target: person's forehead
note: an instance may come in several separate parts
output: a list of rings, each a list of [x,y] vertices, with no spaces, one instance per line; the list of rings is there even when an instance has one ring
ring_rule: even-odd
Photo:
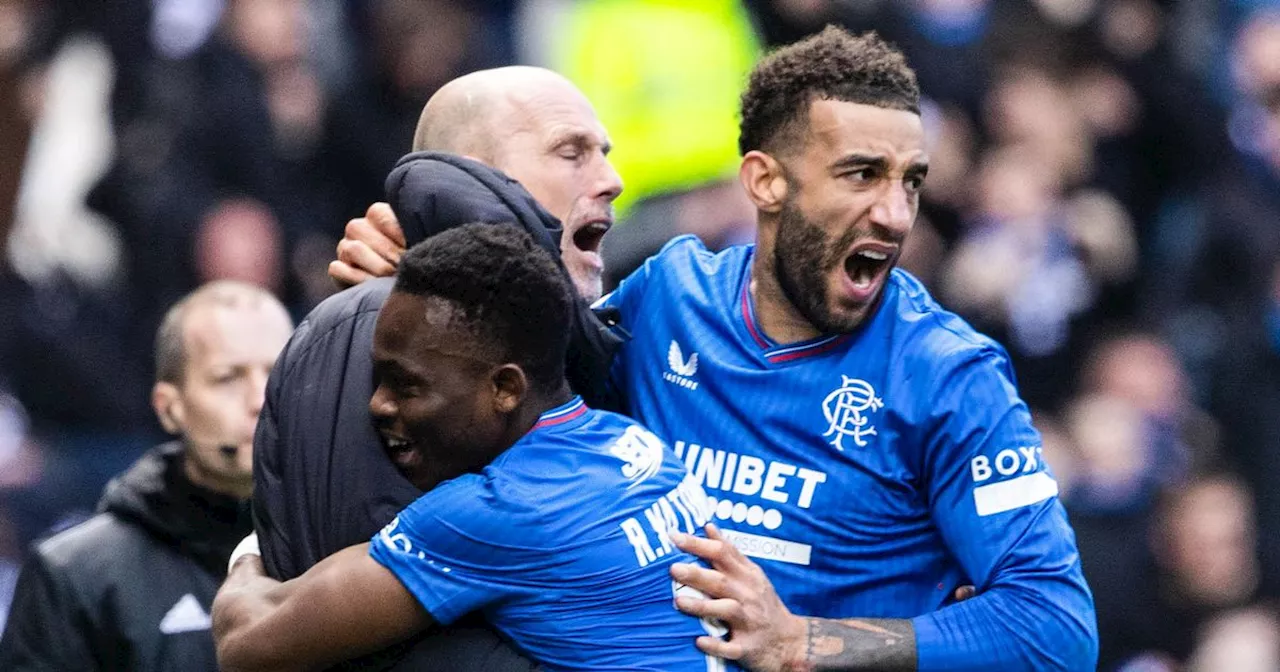
[[[607,141],[607,134],[590,103],[580,92],[566,85],[562,87],[550,87],[526,97],[513,107],[512,111],[526,129],[547,140],[582,135],[601,143]]]
[[[927,160],[923,124],[919,115],[911,111],[885,108],[872,105],[833,100],[818,99],[809,106],[808,150],[838,158],[857,153],[883,156],[895,163]]]
[[[252,358],[268,350],[278,351],[291,330],[288,318],[279,307],[263,300],[232,304],[199,304],[192,306],[184,322],[184,335],[189,360],[238,359]]]
[[[379,357],[407,361],[417,360],[420,354],[427,351],[436,351],[462,337],[456,323],[457,307],[445,300],[418,296],[402,292],[393,292],[388,298],[379,316],[375,329],[375,350]]]

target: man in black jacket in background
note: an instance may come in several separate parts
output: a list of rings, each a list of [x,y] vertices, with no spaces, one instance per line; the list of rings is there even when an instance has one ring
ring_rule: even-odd
[[[0,648],[0,671],[33,670],[119,671],[218,670],[208,614],[215,594],[226,574],[227,560],[236,543],[253,529],[250,512],[252,441],[269,373],[292,329],[290,317],[275,297],[260,288],[233,282],[213,282],[195,291],[168,310],[156,338],[156,378],[151,402],[163,427],[180,438],[152,449],[106,487],[97,516],[37,544],[22,571]]]

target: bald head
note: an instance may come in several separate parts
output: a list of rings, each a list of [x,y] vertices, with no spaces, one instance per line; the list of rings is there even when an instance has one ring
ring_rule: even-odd
[[[498,141],[502,136],[529,125],[531,106],[558,101],[586,103],[585,97],[569,80],[550,70],[528,66],[511,66],[474,72],[450,81],[431,97],[421,114],[413,142],[413,151],[440,151],[469,156],[500,169],[501,147]]]
[[[470,73],[445,85],[426,104],[414,138],[413,151],[436,151],[468,156],[497,169],[521,183],[546,210],[563,222],[562,258],[581,295],[592,301],[601,294],[600,240],[613,221],[612,202],[622,190],[622,181],[607,159],[612,144],[589,101],[569,80],[554,72],[536,67],[514,66]]]

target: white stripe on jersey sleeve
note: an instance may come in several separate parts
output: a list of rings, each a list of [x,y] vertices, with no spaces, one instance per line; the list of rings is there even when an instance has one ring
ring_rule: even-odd
[[[1059,491],[1057,482],[1043,471],[1001,482],[977,487],[973,491],[978,516],[988,516],[1031,505],[1056,496]]]

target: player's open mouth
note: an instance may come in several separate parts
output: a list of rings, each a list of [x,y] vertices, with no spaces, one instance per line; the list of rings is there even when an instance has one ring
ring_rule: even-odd
[[[388,455],[397,466],[403,470],[418,466],[422,460],[421,454],[414,443],[406,439],[384,434],[383,436]]]
[[[844,269],[851,286],[851,292],[856,300],[866,300],[872,296],[891,267],[898,250],[896,246],[879,243],[866,243],[856,247],[852,253],[845,259]]]
[[[572,238],[575,247],[584,252],[598,253],[604,235],[610,230],[612,223],[610,219],[597,219],[585,223],[574,232]]]

